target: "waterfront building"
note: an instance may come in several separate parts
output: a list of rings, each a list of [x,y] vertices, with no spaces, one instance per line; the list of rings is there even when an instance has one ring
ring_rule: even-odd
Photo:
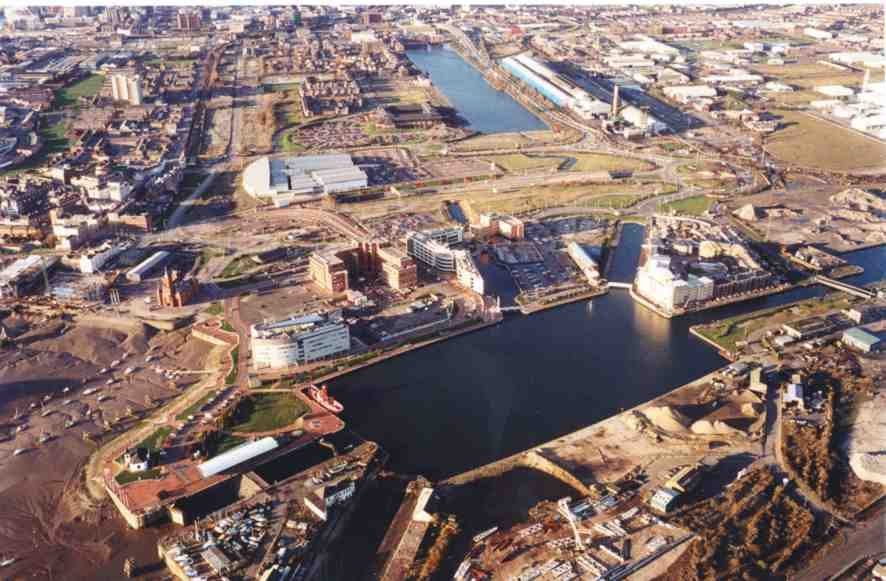
[[[26,289],[36,285],[41,280],[43,275],[47,272],[59,261],[58,257],[30,255],[15,261],[0,272],[0,298],[15,298],[24,293]]]
[[[456,279],[462,286],[475,292],[481,295],[485,292],[485,282],[470,253],[465,250],[454,250],[453,253],[455,257],[456,267]]]
[[[327,520],[329,510],[335,506],[343,503],[352,497],[356,489],[356,484],[354,479],[347,479],[331,485],[318,488],[308,494],[304,498],[305,506],[319,518],[323,521]]]
[[[207,478],[214,475],[221,473],[274,450],[279,447],[278,441],[271,437],[265,437],[258,440],[244,443],[218,455],[205,462],[198,465],[197,469],[203,478]]]
[[[637,272],[636,285],[637,292],[646,299],[670,313],[679,308],[684,308],[691,303],[704,302],[714,297],[714,281],[707,276],[698,277],[690,274],[683,278],[674,273],[671,269],[671,257],[654,253]]]
[[[253,363],[256,369],[279,369],[307,363],[340,355],[350,350],[350,338],[348,325],[342,320],[340,310],[324,313],[317,313],[300,316],[294,315],[282,320],[251,325],[250,331]]]
[[[503,69],[543,96],[556,106],[571,110],[583,118],[589,118],[609,114],[609,105],[594,98],[584,90],[532,57],[527,52],[501,59],[500,64]]]
[[[280,159],[272,159],[264,157],[252,163],[244,169],[243,182],[245,191],[251,196],[270,199],[276,207],[284,207],[296,202],[313,200],[327,194],[368,187],[368,176],[353,163],[351,156],[343,154],[319,155],[291,157]]]
[[[407,253],[414,258],[437,270],[445,272],[456,272],[455,257],[450,245],[460,243],[463,239],[463,229],[459,227],[452,227],[420,232],[411,232],[407,238]]]
[[[567,246],[567,253],[573,260],[591,284],[598,284],[600,281],[600,276],[599,265],[581,245],[572,240]]]

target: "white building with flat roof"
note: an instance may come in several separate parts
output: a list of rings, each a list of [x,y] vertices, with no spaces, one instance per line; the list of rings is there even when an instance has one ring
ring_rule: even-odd
[[[254,197],[269,198],[276,207],[284,207],[297,202],[315,200],[323,195],[367,187],[368,179],[365,173],[353,163],[352,156],[345,154],[320,155],[291,157],[279,159],[262,158],[250,164],[243,172],[243,185],[247,193]]]
[[[470,253],[465,250],[455,250],[453,253],[455,258],[456,268],[456,277],[458,282],[464,287],[481,295],[485,293],[485,282]]]
[[[412,232],[407,237],[407,252],[410,256],[435,269],[445,272],[456,272],[456,263],[454,251],[449,245],[460,243],[463,239],[463,228],[444,228],[420,232]]]
[[[714,280],[706,276],[698,277],[690,274],[684,279],[676,275],[671,269],[671,260],[669,256],[657,254],[653,254],[637,272],[636,281],[636,287],[638,294],[664,310],[670,312],[694,302],[701,302],[712,298],[714,291]]]
[[[277,321],[252,325],[250,329],[253,365],[257,369],[277,369],[290,367],[332,357],[343,354],[350,350],[350,338],[348,325],[342,320],[340,310],[327,313],[317,313],[300,316],[293,316]]]

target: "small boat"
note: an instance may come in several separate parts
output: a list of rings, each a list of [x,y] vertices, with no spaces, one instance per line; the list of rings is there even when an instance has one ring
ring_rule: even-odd
[[[16,429],[16,433],[20,433],[24,431],[28,428],[28,424],[21,424],[23,425],[19,425]]]
[[[29,450],[26,448],[18,448],[13,451],[13,455],[16,456],[23,454]]]
[[[17,557],[5,557],[1,559],[0,560],[0,568],[3,568],[8,566],[14,563],[18,560]]]
[[[324,385],[320,388],[312,385],[308,387],[307,393],[309,397],[324,408],[333,413],[337,414],[343,412],[343,405],[331,396],[328,393],[327,385]]]
[[[65,394],[69,393],[70,391],[70,387],[66,387],[62,389],[62,393]]]
[[[83,395],[87,396],[92,394],[98,391],[98,388],[90,388],[85,390],[84,389]]]
[[[39,444],[43,444],[53,439],[53,435],[51,434],[43,433],[38,439]]]
[[[41,417],[46,417],[50,415],[55,411],[51,409],[47,409],[43,411],[40,413]]]

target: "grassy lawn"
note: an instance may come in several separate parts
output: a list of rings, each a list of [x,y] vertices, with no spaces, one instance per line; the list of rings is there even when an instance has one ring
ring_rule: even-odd
[[[523,154],[508,154],[484,158],[485,161],[492,162],[509,172],[530,171],[536,171],[556,169],[564,162],[564,158],[548,157],[533,157]]]
[[[297,129],[293,128],[284,132],[280,140],[280,150],[287,153],[299,153],[308,149],[304,145],[297,140]]]
[[[60,116],[59,119],[54,123],[43,126],[40,130],[40,136],[44,141],[44,145],[38,153],[19,165],[6,170],[0,171],[0,176],[10,176],[34,169],[42,165],[49,155],[62,152],[67,150],[69,146],[69,141],[65,136],[65,122]]]
[[[218,302],[214,302],[208,307],[203,311],[206,313],[213,316],[221,316],[224,312],[224,308],[222,304]]]
[[[554,142],[554,136],[553,132],[545,130],[522,133],[506,133],[483,135],[478,135],[453,145],[452,149],[459,151],[469,151],[490,150],[508,148],[513,148],[530,145],[534,141],[540,143],[547,143]]]
[[[245,399],[240,404],[237,414],[237,423],[228,427],[229,431],[252,433],[276,430],[290,425],[309,411],[309,406],[290,393],[259,393]]]
[[[767,149],[784,162],[836,171],[848,171],[875,168],[886,166],[886,144],[876,142],[850,130],[800,112],[780,110],[773,112],[780,116],[784,127],[767,138],[765,144]]]
[[[98,74],[94,74],[86,78],[56,92],[54,106],[57,108],[63,108],[76,106],[80,97],[91,97],[99,93],[104,83],[105,79],[104,75]]]
[[[137,472],[123,471],[116,475],[115,479],[119,485],[123,485],[140,480],[147,479],[154,479],[160,477],[161,471],[158,467],[141,472]]]
[[[831,293],[820,299],[811,299],[729,318],[714,322],[697,328],[698,332],[714,342],[727,351],[735,351],[738,342],[745,341],[751,334],[764,328],[777,326],[790,321],[826,313],[836,309],[845,309],[855,302],[850,296],[842,293]]]
[[[172,431],[172,428],[168,426],[164,426],[159,428],[146,439],[139,443],[138,447],[144,447],[152,451],[155,451],[159,449],[161,444]]]
[[[239,346],[235,346],[231,352],[231,357],[232,365],[231,369],[225,378],[225,385],[232,385],[236,381],[238,374]]]
[[[267,93],[270,92],[284,92],[297,91],[300,85],[299,83],[293,82],[291,83],[269,84],[263,84],[262,87],[263,91]]]
[[[583,201],[582,205],[595,208],[607,208],[622,209],[627,208],[635,204],[639,201],[645,198],[645,196],[634,194],[612,194],[594,197]]]
[[[780,65],[754,65],[753,70],[768,77],[773,77],[788,84],[804,89],[812,89],[817,86],[835,84],[841,84],[851,86],[860,86],[863,80],[863,72],[844,71],[825,65],[815,63],[795,64]],[[876,72],[872,71],[872,81],[879,80]]]
[[[604,154],[580,154],[575,156],[576,162],[570,170],[575,171],[646,171],[654,169],[654,165],[642,160],[622,157]]]
[[[181,421],[186,420],[188,416],[193,415],[199,411],[202,406],[206,404],[215,394],[216,392],[210,391],[176,416],[176,419]]]
[[[245,438],[226,433],[224,433],[215,450],[215,455],[221,454],[247,441]]]
[[[685,214],[697,216],[702,214],[709,209],[714,200],[702,195],[675,201],[664,204],[661,208],[661,212],[668,213],[672,210],[679,214]]]
[[[252,260],[251,255],[242,255],[229,262],[220,274],[220,278],[229,278],[241,275],[258,265]]]

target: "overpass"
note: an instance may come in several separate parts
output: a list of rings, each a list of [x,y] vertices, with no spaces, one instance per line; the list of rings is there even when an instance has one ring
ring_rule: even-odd
[[[853,285],[822,275],[817,275],[812,278],[814,282],[857,297],[870,300],[876,297],[877,292],[864,288]]]

